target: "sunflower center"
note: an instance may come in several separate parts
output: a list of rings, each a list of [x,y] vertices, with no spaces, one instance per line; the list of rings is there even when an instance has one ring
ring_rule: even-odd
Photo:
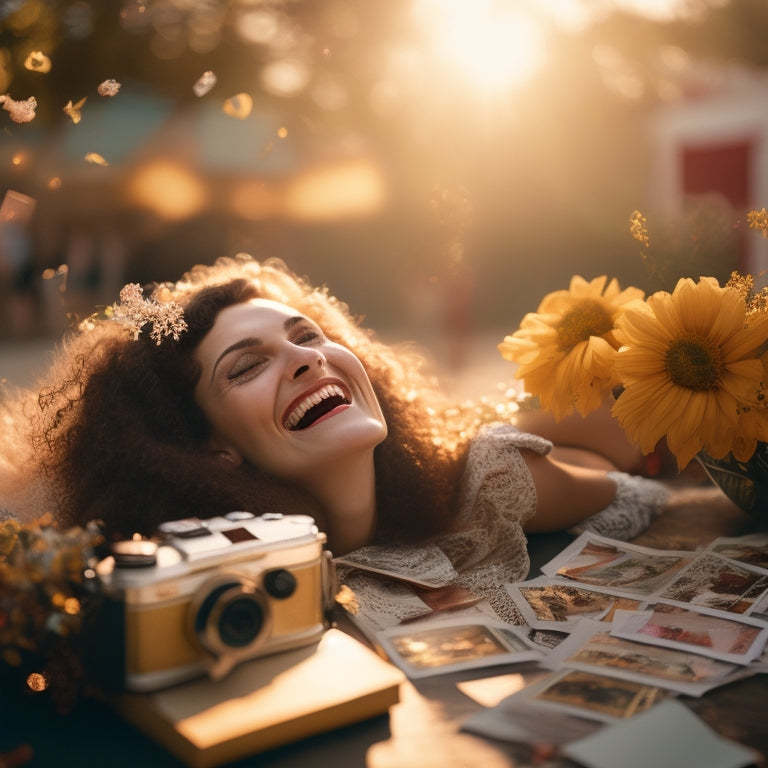
[[[593,299],[585,299],[576,304],[572,309],[565,313],[556,327],[559,345],[562,350],[568,351],[581,342],[587,341],[592,336],[602,336],[612,330],[613,326],[612,317],[600,301]]]
[[[723,363],[720,349],[706,338],[693,334],[688,334],[676,340],[668,349],[665,355],[665,368],[671,379],[676,385],[697,391],[713,390],[718,388],[723,370]]]

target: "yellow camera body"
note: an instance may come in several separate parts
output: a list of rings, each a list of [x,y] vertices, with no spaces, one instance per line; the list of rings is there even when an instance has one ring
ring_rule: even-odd
[[[323,548],[327,537],[319,532],[312,518],[302,515],[253,515],[239,512],[207,520],[192,518],[162,524],[160,541],[128,541],[115,543],[112,554],[99,563],[95,573],[113,605],[112,615],[122,627],[122,656],[124,688],[136,691],[151,691],[204,675],[219,680],[241,661],[317,642],[327,628],[336,589],[331,554]]]

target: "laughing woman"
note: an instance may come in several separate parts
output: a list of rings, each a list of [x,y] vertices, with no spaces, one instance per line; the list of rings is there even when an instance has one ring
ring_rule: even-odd
[[[145,296],[137,286],[128,286],[108,314],[90,319],[64,343],[33,408],[25,416],[34,426],[32,465],[39,466],[48,506],[63,526],[101,518],[112,535],[149,534],[163,520],[192,516],[209,517],[235,510],[301,512],[313,515],[336,556],[374,544],[396,549],[437,543],[460,573],[475,574],[470,583],[481,586],[490,569],[496,579],[520,579],[527,573],[526,533],[581,527],[628,539],[642,531],[664,502],[661,485],[626,473],[638,458],[609,418],[594,428],[601,414],[557,425],[541,420],[532,434],[520,414],[495,423],[480,409],[450,403],[422,372],[421,360],[403,349],[383,344],[354,321],[343,303],[295,276],[279,262],[260,263],[243,256],[192,269],[175,285],[156,285]],[[2,501],[11,513],[22,517],[42,501],[6,488]]]

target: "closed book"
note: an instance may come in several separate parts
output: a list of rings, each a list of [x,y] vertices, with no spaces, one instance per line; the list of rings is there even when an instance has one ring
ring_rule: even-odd
[[[353,637],[335,628],[327,631],[318,643],[243,663],[222,680],[215,682],[205,678],[151,693],[128,693],[115,698],[114,703],[121,715],[163,746],[191,768],[211,768],[304,738],[383,714],[399,700],[400,685],[405,678],[402,672]]]

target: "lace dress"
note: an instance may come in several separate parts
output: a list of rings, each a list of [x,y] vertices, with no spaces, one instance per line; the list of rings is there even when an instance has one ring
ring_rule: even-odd
[[[505,584],[526,578],[530,563],[523,526],[535,513],[537,500],[536,489],[519,449],[524,448],[546,455],[553,445],[546,439],[520,431],[511,425],[495,424],[484,428],[470,446],[454,529],[424,546],[368,546],[337,559],[340,580],[354,591],[363,613],[380,628],[429,612],[408,584],[432,587],[457,587],[483,598],[499,618],[511,623],[522,624],[522,619],[505,588]],[[383,580],[373,573],[396,576],[397,581]]]
[[[429,613],[432,609],[427,603],[429,593],[415,594],[413,587],[453,589],[453,605],[461,596],[460,591],[483,599],[491,615],[513,624],[524,623],[504,585],[527,578],[530,562],[523,525],[535,514],[537,503],[536,489],[520,449],[527,449],[546,456],[552,449],[552,442],[506,424],[493,424],[484,428],[470,446],[454,529],[424,546],[369,546],[337,559],[340,583],[345,583],[356,593],[361,611],[370,623],[381,628]],[[607,476],[616,483],[616,493],[612,504],[568,530],[575,536],[587,530],[618,540],[631,540],[646,528],[663,507],[669,495],[668,488],[656,481],[619,472],[608,472]],[[390,576],[387,580],[375,577],[375,573]]]

